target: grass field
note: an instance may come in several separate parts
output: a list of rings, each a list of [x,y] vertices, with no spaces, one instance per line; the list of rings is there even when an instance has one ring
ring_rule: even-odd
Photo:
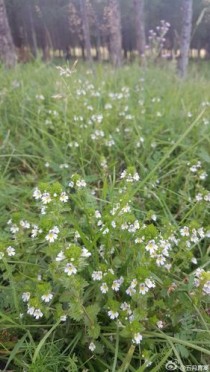
[[[170,67],[143,69],[134,64],[115,71],[108,66],[96,66],[93,72],[78,63],[72,70],[37,63],[32,65],[18,66],[15,71],[0,71],[0,149],[0,212],[1,237],[0,242],[0,369],[7,371],[51,372],[74,371],[132,371],[158,371],[175,370],[175,364],[184,372],[187,366],[210,366],[210,322],[210,273],[209,269],[210,205],[209,169],[210,165],[210,97],[208,68],[192,67],[188,80],[181,82]]]

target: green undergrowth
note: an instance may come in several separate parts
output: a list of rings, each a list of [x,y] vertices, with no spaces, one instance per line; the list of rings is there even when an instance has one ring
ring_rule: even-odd
[[[0,71],[0,149],[0,212],[1,237],[0,242],[0,369],[7,371],[108,371],[170,371],[176,366],[185,372],[187,366],[208,366],[210,362],[209,335],[209,303],[210,285],[209,258],[210,221],[209,217],[210,195],[209,179],[210,157],[210,95],[208,78],[194,67],[184,83],[176,77],[172,67],[144,69],[136,65],[127,66],[115,71],[109,66],[96,65],[92,71],[83,65],[57,67],[38,63],[19,67],[14,71]]]

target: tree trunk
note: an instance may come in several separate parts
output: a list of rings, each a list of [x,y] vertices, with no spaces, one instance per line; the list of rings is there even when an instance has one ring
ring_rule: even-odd
[[[134,0],[135,21],[136,35],[136,42],[137,50],[139,54],[140,57],[144,57],[146,41],[145,34],[144,12],[144,0]]]
[[[192,22],[192,12],[193,14],[192,7],[192,0],[181,0],[183,1],[182,12],[182,29],[180,45],[180,58],[178,64],[178,73],[182,79],[186,77],[189,58],[189,54],[191,38]]]
[[[109,19],[110,37],[110,48],[111,60],[112,64],[116,67],[120,67],[122,64],[122,45],[121,24],[121,17],[118,0],[109,0],[109,4],[110,10],[109,14],[110,20]]]
[[[86,0],[80,0],[80,7],[82,23],[83,36],[84,40],[85,47],[86,53],[86,58],[89,63],[92,63],[91,48],[90,36],[90,32],[88,18],[87,11]]]
[[[28,13],[30,25],[31,31],[31,50],[32,54],[35,59],[37,58],[37,41],[35,28],[34,24],[34,20],[32,12],[32,5],[28,3]]]
[[[12,38],[10,29],[7,17],[6,9],[3,0],[0,0],[0,58],[3,63],[4,63],[6,67],[10,68],[15,66],[17,59],[15,48]]]

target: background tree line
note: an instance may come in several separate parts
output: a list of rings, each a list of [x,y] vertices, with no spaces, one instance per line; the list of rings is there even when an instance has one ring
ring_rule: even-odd
[[[160,43],[160,54],[164,45],[165,55],[169,58],[176,57],[185,50],[188,55],[187,43],[191,43],[191,50],[197,58],[201,57],[201,51],[205,51],[202,56],[208,58],[210,54],[210,0],[94,0],[4,0],[0,0],[0,4],[5,5],[12,36],[20,61],[25,62],[32,58],[36,58],[41,50],[43,60],[47,60],[54,54],[68,58],[81,56],[90,61],[94,58],[98,60],[104,60],[109,59],[117,66],[121,65],[123,56],[126,59],[134,59],[138,53],[141,57],[145,54],[152,38],[154,43]],[[161,35],[160,20],[166,20],[170,25],[166,33]],[[0,34],[4,33],[0,24]],[[188,35],[183,33],[185,20],[185,31]],[[193,11],[188,10],[191,4]],[[182,42],[185,37],[185,46]],[[3,12],[0,21],[4,17]],[[150,29],[154,29],[153,34]]]

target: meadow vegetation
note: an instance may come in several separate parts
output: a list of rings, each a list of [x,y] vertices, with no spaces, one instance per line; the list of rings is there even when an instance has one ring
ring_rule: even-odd
[[[210,188],[209,184],[210,150],[210,98],[208,68],[202,73],[195,67],[191,68],[188,81],[180,81],[171,68],[141,68],[134,64],[114,71],[110,66],[95,66],[93,71],[79,64],[72,68],[36,63],[17,67],[15,71],[0,70],[0,122],[1,128],[0,153],[0,223],[1,227],[0,250],[0,345],[0,369],[32,372],[113,371],[165,371],[166,362],[175,360],[183,372],[186,365],[210,365],[209,339],[210,291],[209,251],[210,233]]]

